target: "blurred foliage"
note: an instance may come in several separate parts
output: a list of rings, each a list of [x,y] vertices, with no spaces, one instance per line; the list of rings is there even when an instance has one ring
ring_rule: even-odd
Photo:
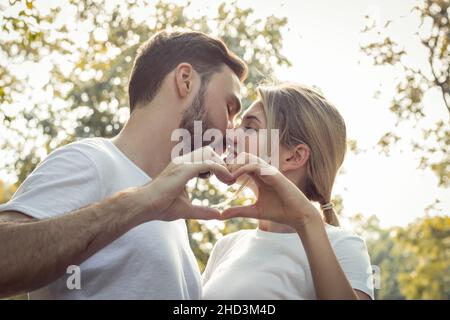
[[[450,299],[450,216],[438,217],[429,217],[422,219],[405,230],[400,230],[397,236],[399,247],[403,248],[403,254],[413,256],[412,261],[408,264],[403,265],[398,277],[402,294],[409,299]]]
[[[446,108],[445,119],[438,120],[434,125],[422,127],[422,141],[411,141],[411,147],[421,155],[419,166],[423,168],[430,168],[438,177],[440,186],[449,186],[450,182],[450,60],[449,44],[450,40],[450,23],[449,19],[450,5],[450,0],[420,0],[410,13],[418,17],[418,28],[415,34],[418,43],[425,48],[426,56],[422,62],[418,52],[405,49],[400,36],[391,31],[395,21],[377,22],[377,17],[366,16],[367,22],[363,32],[376,38],[379,40],[362,45],[361,49],[372,58],[375,65],[396,67],[402,75],[397,81],[396,93],[392,100],[390,109],[396,117],[397,121],[396,127],[405,122],[412,124],[416,128],[427,116],[427,112],[424,106],[424,101],[428,93],[437,93],[441,97],[442,103],[436,104],[433,108]],[[378,144],[383,152],[388,153],[391,146],[400,140],[406,138],[394,130],[384,134],[380,139]],[[416,64],[412,65],[413,60]],[[415,58],[407,60],[411,57]]]
[[[401,20],[377,22],[377,17],[366,16],[367,22],[363,32],[379,40],[361,45],[362,51],[372,58],[375,65],[382,66],[390,66],[399,70],[401,75],[397,80],[396,92],[391,102],[390,110],[396,117],[396,129],[383,135],[378,144],[382,152],[389,153],[391,147],[401,140],[409,138],[400,134],[398,130],[403,124],[411,125],[416,129],[420,129],[422,138],[418,141],[410,140],[411,148],[420,155],[419,168],[429,168],[437,175],[440,187],[448,187],[450,183],[450,58],[449,50],[450,34],[449,14],[450,10],[450,0],[420,0],[411,12],[411,16],[417,17],[418,23],[417,31],[414,35],[426,54],[424,60],[420,61],[420,54],[413,50],[408,50],[402,42],[402,38],[394,30],[395,23],[401,24]],[[449,259],[450,241],[450,220],[448,216],[440,217],[431,217],[426,213],[426,217],[417,221],[406,228],[394,228],[382,229],[376,217],[364,221],[360,231],[365,235],[373,234],[368,243],[373,265],[379,265],[381,272],[381,288],[377,293],[379,299],[450,299],[450,263]],[[426,124],[428,117],[424,102],[426,97],[431,94],[441,98],[441,102],[431,106],[431,108],[443,108],[444,119],[439,119],[433,125]],[[433,204],[426,211],[433,211]]]
[[[372,216],[363,220],[362,215],[356,215],[351,218],[357,232],[365,237],[372,264],[379,272],[379,290],[375,291],[377,299],[450,299],[450,216],[426,216],[403,228],[399,227],[381,228],[377,216]]]
[[[12,196],[16,190],[17,189],[15,185],[9,185],[4,182],[5,181],[0,180],[0,203],[2,203],[8,201]]]

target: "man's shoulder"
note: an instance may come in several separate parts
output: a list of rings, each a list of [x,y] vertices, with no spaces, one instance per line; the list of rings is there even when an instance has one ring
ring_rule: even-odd
[[[100,164],[106,161],[111,160],[114,156],[109,140],[105,138],[96,137],[92,138],[86,138],[75,141],[67,144],[58,148],[51,152],[48,156],[49,158],[57,156],[83,156],[92,162],[96,164]]]
[[[53,217],[82,207],[104,198],[103,179],[98,169],[99,166],[93,161],[91,156],[95,147],[96,141],[91,139],[86,139],[65,145],[52,151],[26,178],[20,186],[12,198],[0,211],[15,210],[39,219]]]
[[[107,139],[98,137],[88,138],[80,139],[62,146],[53,152],[58,152],[77,151],[84,154],[88,154],[103,153],[108,151]]]

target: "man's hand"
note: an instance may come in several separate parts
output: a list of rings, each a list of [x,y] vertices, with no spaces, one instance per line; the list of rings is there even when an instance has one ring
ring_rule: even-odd
[[[211,147],[207,146],[196,150],[183,156],[175,158],[152,182],[145,186],[140,188],[138,192],[140,200],[147,204],[147,208],[144,219],[170,221],[180,219],[220,219],[221,213],[218,209],[194,205],[191,202],[185,188],[187,182],[191,179],[197,177],[200,173],[210,172],[215,175],[221,181],[228,184],[232,184],[236,181],[233,176],[228,170],[224,162],[219,156]]]

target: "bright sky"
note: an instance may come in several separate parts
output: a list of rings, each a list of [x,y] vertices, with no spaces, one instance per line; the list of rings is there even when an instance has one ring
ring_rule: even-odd
[[[273,14],[279,17],[288,17],[288,26],[283,30],[284,46],[283,54],[292,62],[292,67],[276,69],[276,75],[279,79],[293,81],[320,87],[325,96],[337,106],[346,120],[349,138],[357,140],[359,148],[367,151],[357,154],[349,153],[344,164],[345,173],[339,176],[334,189],[335,193],[343,196],[345,213],[350,215],[361,213],[366,216],[374,214],[378,216],[383,226],[404,225],[419,217],[424,215],[424,209],[438,199],[442,202],[437,206],[440,214],[450,214],[450,190],[437,187],[437,179],[431,171],[417,169],[418,156],[396,148],[389,157],[381,156],[374,147],[379,138],[394,127],[395,117],[387,110],[395,88],[395,79],[398,75],[393,69],[374,67],[360,50],[360,44],[365,38],[360,32],[364,25],[364,16],[369,13],[379,18],[381,22],[390,18],[400,22],[392,25],[394,32],[400,36],[407,49],[415,53],[409,57],[409,62],[421,67],[420,61],[424,61],[424,51],[417,45],[414,33],[417,29],[417,19],[409,14],[415,1],[363,0],[346,1],[320,0],[311,1],[303,0],[268,1],[248,0],[238,0],[237,4],[242,7],[253,7],[256,15],[263,17]],[[426,97],[426,109],[431,124],[437,119],[448,119],[448,115],[438,96],[431,94]],[[213,12],[221,0],[210,0],[206,6],[204,1],[194,0],[187,12],[193,14]],[[402,131],[402,136],[414,137],[419,133],[408,127]],[[381,90],[381,95],[374,99],[374,92]],[[174,3],[186,3],[182,0],[175,0]]]

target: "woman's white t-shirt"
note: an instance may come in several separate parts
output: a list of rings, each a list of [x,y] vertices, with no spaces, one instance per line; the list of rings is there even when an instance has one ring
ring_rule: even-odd
[[[203,299],[248,299],[252,300],[267,299],[316,299],[313,281],[307,257],[299,237],[297,233],[276,233],[256,229],[252,230],[242,230],[228,235],[220,239],[214,247],[202,277]],[[366,293],[373,299],[374,297],[371,265],[365,242],[362,238],[342,228],[327,225],[326,230],[331,244],[341,266],[353,288]]]

